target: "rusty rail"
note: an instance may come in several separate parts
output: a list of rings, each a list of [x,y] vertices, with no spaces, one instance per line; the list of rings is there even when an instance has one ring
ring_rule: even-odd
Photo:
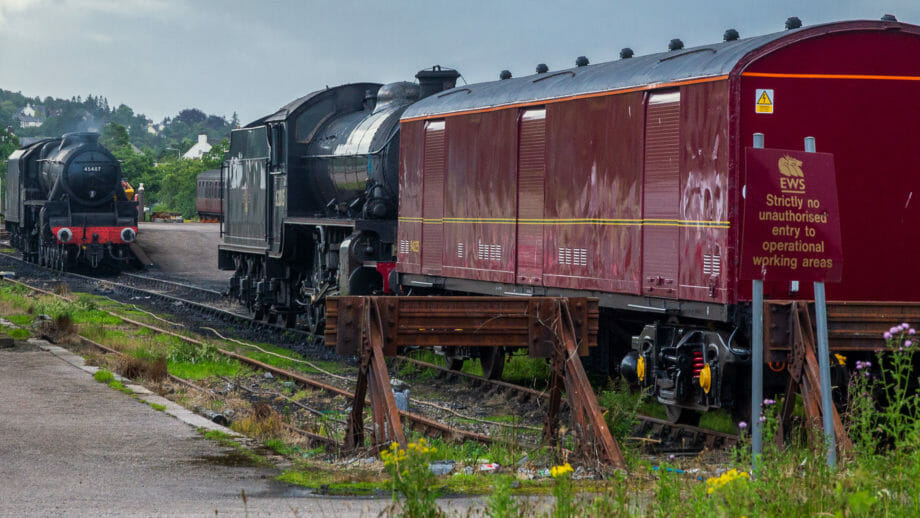
[[[579,357],[587,354],[588,347],[596,345],[599,313],[596,299],[459,297],[334,297],[327,299],[326,345],[335,347],[338,354],[359,356],[360,369],[346,444],[353,447],[363,445],[363,403],[364,393],[369,392],[374,423],[371,440],[372,448],[379,448],[391,441],[406,444],[390,385],[389,377],[383,357],[396,355],[398,346],[424,347],[450,345],[476,347],[527,347],[532,357],[552,357],[553,363],[549,409],[544,422],[544,440],[553,445],[557,442],[559,409],[563,387],[569,400],[578,450],[584,454],[594,454],[604,461],[619,467],[624,465],[622,453],[608,429]]]

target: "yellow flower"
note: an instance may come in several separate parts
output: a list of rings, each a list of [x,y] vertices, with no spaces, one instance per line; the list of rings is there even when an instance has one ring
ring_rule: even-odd
[[[555,466],[550,469],[550,473],[553,478],[557,478],[565,475],[569,473],[573,472],[573,469],[569,463],[563,464],[565,465]]]
[[[717,490],[733,481],[741,479],[747,481],[751,476],[746,472],[740,472],[735,469],[731,469],[716,477],[712,477],[706,480],[707,487],[706,494],[712,494]]]

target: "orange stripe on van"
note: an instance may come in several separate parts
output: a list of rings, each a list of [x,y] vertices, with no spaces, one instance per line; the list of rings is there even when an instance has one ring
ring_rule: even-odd
[[[787,78],[808,79],[845,79],[868,80],[888,80],[911,81],[920,81],[920,76],[904,76],[882,75],[862,75],[840,74],[801,74],[779,73],[768,73],[746,72],[741,75],[747,77]]]

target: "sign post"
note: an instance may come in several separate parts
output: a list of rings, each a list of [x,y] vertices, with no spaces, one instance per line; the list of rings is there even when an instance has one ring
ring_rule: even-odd
[[[762,450],[762,429],[760,421],[763,381],[763,281],[814,281],[817,319],[823,420],[828,451],[828,466],[836,464],[829,375],[829,353],[824,282],[841,280],[843,261],[833,154],[815,153],[814,138],[806,138],[806,152],[780,149],[763,149],[763,136],[755,133],[755,146],[746,150],[745,204],[742,249],[741,279],[753,279],[752,297],[752,450],[756,461]]]
[[[752,451],[755,468],[759,463],[759,459],[762,452],[762,424],[759,419],[759,413],[763,399],[763,367],[764,363],[763,342],[763,280],[755,277],[752,281],[752,360],[751,420],[752,446]],[[753,145],[754,149],[763,149],[765,145],[765,138],[763,133],[754,133]]]
[[[827,464],[831,467],[836,467],[836,442],[834,433],[833,416],[830,410],[832,403],[830,377],[828,332],[825,287],[823,281],[815,281],[814,288],[820,378],[822,405],[822,413],[825,443],[827,448]],[[814,137],[806,137],[804,142],[805,152],[816,153],[816,146]]]

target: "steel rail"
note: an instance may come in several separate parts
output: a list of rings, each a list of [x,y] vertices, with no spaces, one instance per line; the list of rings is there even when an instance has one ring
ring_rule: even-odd
[[[169,295],[122,284],[115,281],[87,276],[71,272],[57,272],[85,282],[106,284],[114,290],[132,294],[142,294],[171,303],[180,303],[209,316],[217,317],[224,321],[285,333],[292,333],[309,338],[314,336],[306,331],[252,319],[250,316]],[[487,444],[493,442],[490,436],[464,430],[441,423],[411,412],[400,411],[410,428],[430,436],[440,434],[448,437],[463,438]],[[703,437],[702,443],[706,445],[731,445],[738,441],[736,436],[683,424],[676,424],[647,416],[636,416],[653,430],[671,433],[676,429],[695,437]],[[516,399],[523,401],[548,398],[548,393],[498,380],[493,380],[460,371],[454,371],[438,365],[403,356],[398,358],[426,368],[441,371],[447,375],[462,377],[480,383],[488,384],[519,393]],[[354,395],[346,390],[281,369],[276,372],[269,370],[276,368],[245,356],[228,351],[218,350],[243,362],[315,388],[350,398]],[[199,346],[204,343],[177,333],[133,320],[117,314],[110,313],[130,323],[175,336]],[[45,268],[6,253],[0,253],[0,256],[37,269]],[[55,297],[60,295],[17,281],[13,282]]]
[[[428,436],[440,436],[453,440],[469,440],[489,444],[493,442],[493,438],[488,435],[461,429],[445,424],[415,413],[406,411],[399,411],[400,416],[406,420],[410,428]],[[354,396],[352,392],[291,371],[270,365],[241,354],[218,347],[216,349],[218,353],[262,370],[312,388],[340,395],[351,401]],[[103,310],[99,310],[105,312],[135,326],[146,328],[155,332],[172,336],[197,346],[205,346],[205,342],[165,329],[132,319],[116,313]],[[10,282],[47,295],[67,299],[61,295],[12,279],[3,279],[3,282]]]
[[[675,423],[666,420],[640,414],[635,416],[640,422],[640,427],[656,433],[673,437],[675,441],[691,439],[692,444],[711,449],[730,447],[738,442],[738,435],[708,429],[697,426]],[[548,398],[550,393],[498,380],[494,380],[461,371],[452,370],[446,367],[405,356],[396,356],[398,360],[440,372],[445,376],[465,378],[479,385],[492,385],[521,394],[512,399],[523,401]]]

